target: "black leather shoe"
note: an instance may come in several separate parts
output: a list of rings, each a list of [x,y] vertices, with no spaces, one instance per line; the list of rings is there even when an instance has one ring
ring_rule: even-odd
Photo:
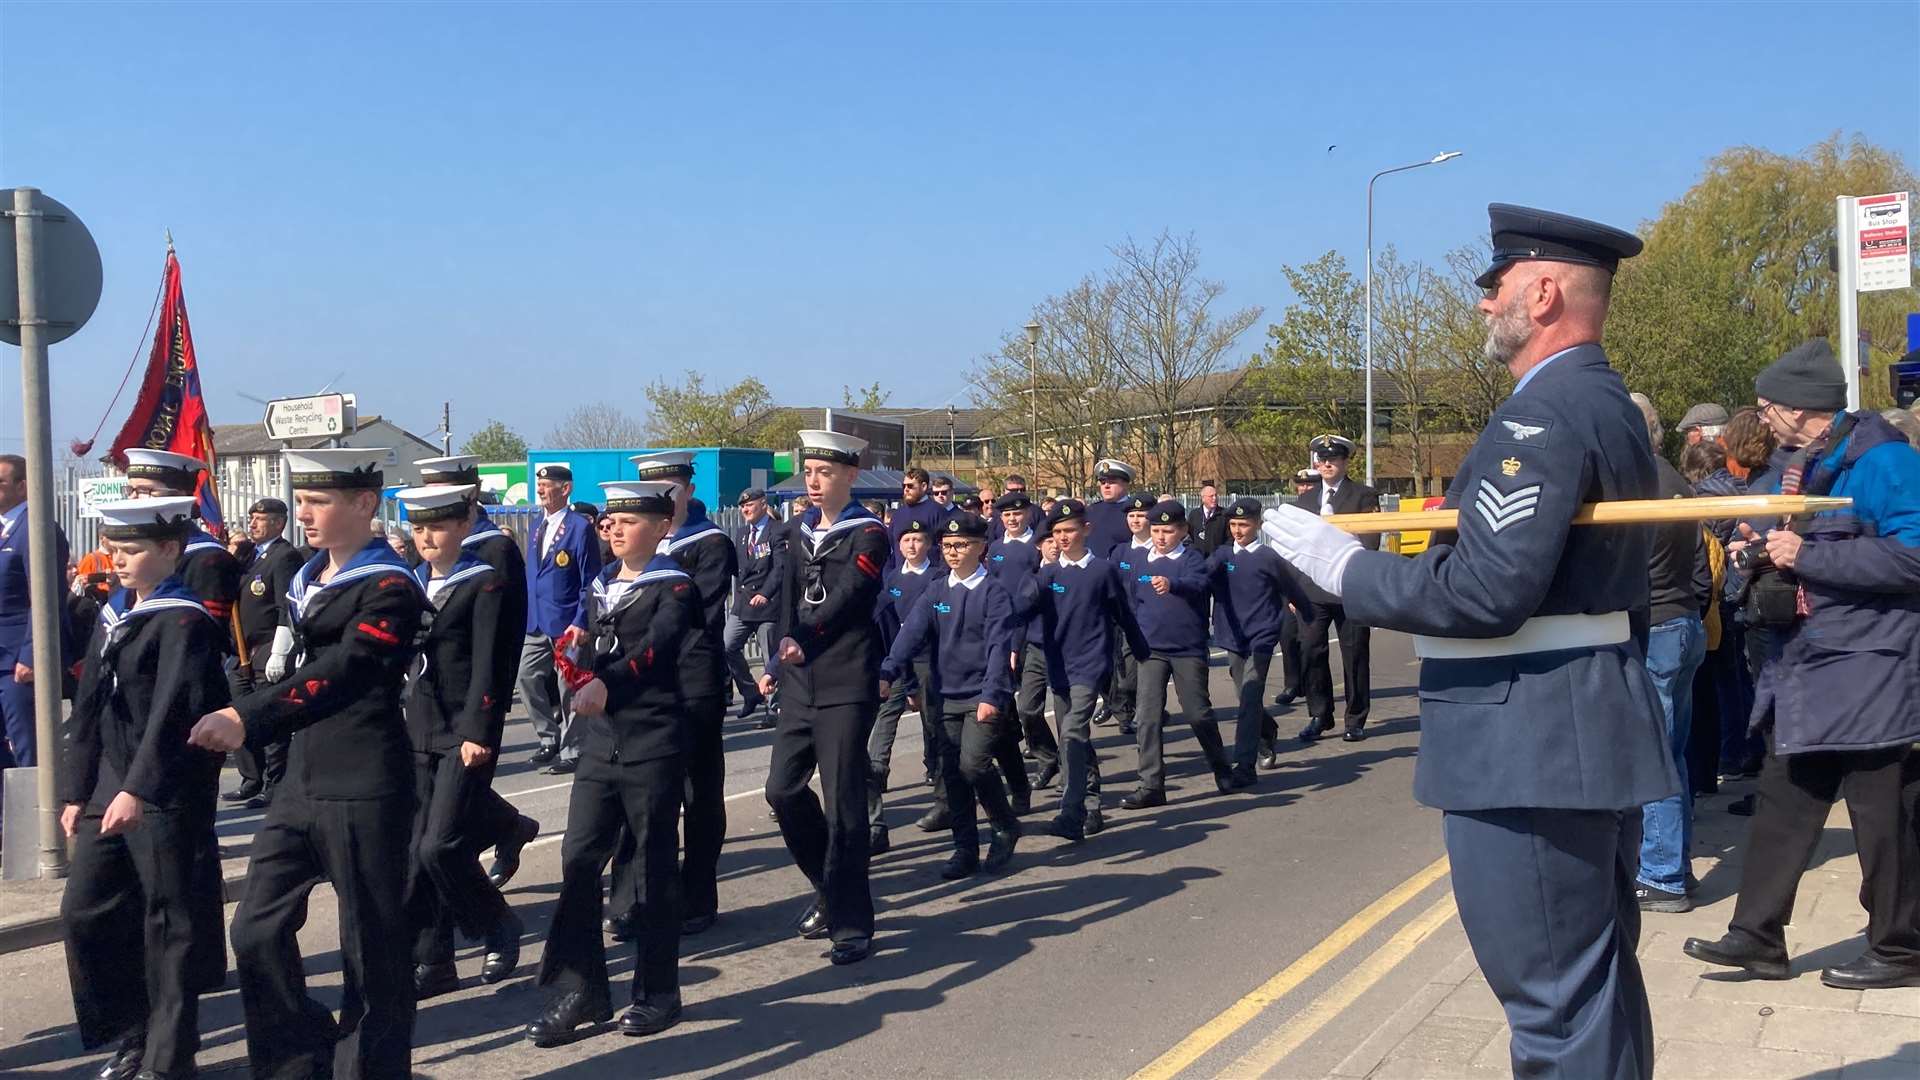
[[[541,766],[553,761],[558,757],[558,747],[543,745],[530,755],[529,762],[535,766]]]
[[[636,934],[632,911],[630,910],[608,918],[605,922],[604,927],[606,932],[615,942],[629,942],[633,940]]]
[[[273,794],[273,785],[265,785],[262,790],[250,798],[242,805],[246,810],[264,810],[271,805]]]
[[[1163,790],[1137,789],[1121,800],[1122,809],[1137,810],[1152,807],[1164,806],[1167,801]]]
[[[1715,941],[1689,937],[1683,944],[1683,952],[1695,959],[1715,965],[1743,969],[1759,979],[1784,980],[1791,977],[1788,957],[1784,951],[1775,952],[1753,942],[1744,936],[1730,933]]]
[[[539,821],[521,814],[517,819],[512,833],[496,845],[494,860],[488,870],[488,879],[497,888],[504,889],[519,869],[522,849],[539,834]]]
[[[977,854],[961,851],[957,851],[952,854],[939,872],[940,876],[943,880],[959,880],[973,875],[979,868],[979,859]]]
[[[871,938],[857,937],[833,943],[828,955],[831,963],[837,966],[849,965],[863,961],[871,954]]]
[[[146,1036],[144,1030],[129,1035],[122,1040],[117,1050],[101,1067],[95,1075],[96,1080],[132,1080],[140,1070]]]
[[[1060,773],[1059,764],[1048,764],[1043,767],[1032,783],[1033,790],[1044,790],[1052,788],[1056,783]]]
[[[416,1001],[423,1001],[436,996],[454,991],[459,988],[459,977],[453,961],[415,965],[414,982]]]
[[[1229,773],[1229,785],[1234,789],[1243,789],[1255,786],[1258,782],[1257,774],[1252,766],[1235,765]]]
[[[564,994],[555,999],[544,1012],[528,1024],[527,1038],[539,1047],[553,1047],[572,1041],[578,1028],[584,1025],[604,1023],[612,1019],[614,1009],[604,997],[589,997],[586,990],[575,990]]]
[[[1273,739],[1261,738],[1257,753],[1257,763],[1260,768],[1273,769],[1279,766],[1277,748]]]
[[[717,913],[707,913],[688,917],[683,922],[680,930],[681,936],[694,936],[709,930],[717,921]]]
[[[1346,742],[1352,743],[1364,741],[1366,735],[1363,729],[1353,728],[1349,728],[1343,731],[1342,740]]]
[[[1727,808],[1727,812],[1736,816],[1753,816],[1757,799],[1754,794],[1749,794],[1730,803]]]
[[[1830,966],[1822,970],[1821,981],[1830,988],[1857,990],[1920,987],[1920,965],[1892,963],[1867,953],[1845,964]]]
[[[1282,707],[1290,707],[1297,701],[1300,696],[1298,692],[1288,692],[1284,691],[1275,697],[1275,705]]]
[[[1310,719],[1298,734],[1298,740],[1303,743],[1313,743],[1318,739],[1322,730],[1321,723]]]
[[[577,759],[571,760],[561,759],[555,761],[543,771],[549,775],[571,775],[577,771],[578,764]]]
[[[1131,738],[1137,734],[1137,725],[1130,719],[1125,719],[1120,722],[1119,727],[1119,734],[1124,737]]]
[[[199,1076],[197,1068],[190,1068],[183,1070],[160,1070],[142,1069],[136,1075],[134,1080],[194,1080]]]
[[[737,713],[737,719],[744,721],[750,718],[764,706],[764,700],[758,697],[747,700],[743,700]]]
[[[992,827],[988,852],[982,864],[983,869],[989,872],[996,872],[1006,867],[1013,857],[1016,845],[1022,834],[1022,830],[1017,822],[1011,822],[1005,827]]]
[[[1107,706],[1102,705],[1094,713],[1090,719],[1090,724],[1097,727],[1112,725],[1115,721],[1115,716]]]
[[[1014,815],[1019,816],[1032,812],[1032,795],[1031,788],[1009,792],[1009,802]]]
[[[757,730],[773,730],[777,725],[778,715],[770,704],[760,717],[755,726]]]
[[[1220,793],[1229,793],[1235,789],[1232,777],[1232,772],[1230,767],[1222,765],[1213,768],[1212,773],[1217,789]]]
[[[888,830],[885,826],[870,827],[869,836],[869,856],[877,856],[890,850],[890,840]]]
[[[938,802],[923,815],[915,824],[916,828],[924,832],[937,832],[945,830],[951,827],[949,812],[944,802]]]
[[[1082,829],[1084,835],[1090,837],[1104,830],[1104,818],[1102,813],[1098,808],[1087,810]]]
[[[656,1034],[674,1026],[681,1016],[682,1006],[680,997],[676,994],[654,1000],[635,1001],[621,1017],[618,1027],[620,1034],[631,1037],[638,1037]]]
[[[510,976],[518,966],[522,938],[524,927],[518,916],[508,909],[500,923],[486,936],[485,947],[486,952],[481,973],[482,982],[489,985],[497,983]]]
[[[222,801],[244,803],[260,794],[263,788],[262,784],[255,782],[244,782],[237,788],[221,795]]]
[[[795,933],[803,939],[816,940],[826,938],[830,933],[830,928],[823,904],[816,895],[795,925]]]
[[[1063,815],[1051,819],[1044,828],[1044,834],[1067,840],[1070,844],[1084,842],[1085,836],[1084,824],[1071,821]]]

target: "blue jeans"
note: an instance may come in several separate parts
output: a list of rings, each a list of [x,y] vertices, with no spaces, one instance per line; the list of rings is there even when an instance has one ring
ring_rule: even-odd
[[[1652,626],[1647,647],[1647,665],[1661,699],[1669,745],[1681,779],[1679,794],[1643,806],[1643,832],[1640,849],[1638,882],[1673,893],[1685,893],[1693,828],[1691,817],[1691,793],[1685,751],[1691,721],[1693,676],[1705,657],[1705,630],[1700,617],[1688,615]]]

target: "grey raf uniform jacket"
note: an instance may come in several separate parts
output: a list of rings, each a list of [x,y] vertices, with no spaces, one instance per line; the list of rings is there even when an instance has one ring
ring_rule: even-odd
[[[1625,643],[1540,652],[1423,661],[1419,684],[1422,736],[1415,783],[1416,799],[1437,809],[1464,811],[1501,808],[1626,809],[1678,793],[1680,783],[1663,730],[1662,708],[1644,664],[1651,526],[1571,526],[1571,519],[1584,502],[1657,498],[1655,469],[1643,419],[1599,345],[1587,344],[1559,353],[1498,409],[1465,460],[1446,502],[1461,509],[1458,538],[1411,559],[1381,552],[1360,551],[1345,572],[1342,599],[1349,616],[1372,625],[1442,638],[1498,638],[1514,633],[1533,616],[1629,613],[1632,634]]]

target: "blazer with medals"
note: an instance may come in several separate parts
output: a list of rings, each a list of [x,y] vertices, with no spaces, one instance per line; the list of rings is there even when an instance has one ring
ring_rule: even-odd
[[[689,575],[671,558],[657,553],[635,579],[619,580],[620,562],[609,565],[592,584],[587,625],[591,640],[590,670],[608,688],[605,712],[587,719],[581,743],[582,762],[615,764],[656,759],[685,753],[689,743],[682,672],[703,616],[700,599]]]
[[[598,538],[588,517],[568,509],[562,513],[557,532],[548,546],[546,518],[542,517],[531,535],[526,560],[528,596],[526,634],[558,638],[576,621],[587,600],[587,590],[602,566]]]
[[[877,703],[877,676],[883,653],[875,611],[888,558],[886,527],[858,502],[850,501],[834,522],[822,525],[820,507],[810,507],[790,531],[783,589],[773,633],[775,642],[791,637],[800,647],[806,659],[795,666],[773,662],[783,703],[808,708]]]
[[[493,568],[473,555],[465,549],[450,573],[433,589],[430,564],[424,562],[413,571],[434,610],[406,696],[406,721],[412,747],[417,753],[454,751],[465,741],[499,750],[505,711],[496,697],[499,661],[498,640],[503,637],[518,642],[501,613],[510,587]]]
[[[428,606],[410,567],[382,538],[372,538],[324,585],[315,580],[327,565],[328,553],[321,551],[296,574],[287,598],[296,644],[294,669],[286,680],[257,689],[233,703],[245,724],[247,744],[258,749],[291,736],[284,787],[308,799],[367,799],[411,793],[414,783],[412,756],[401,701],[405,678],[418,650],[417,639]]]
[[[166,810],[202,803],[209,814],[224,756],[189,745],[187,734],[200,717],[229,703],[229,691],[219,658],[226,630],[175,574],[160,584],[146,600],[135,604],[132,592],[117,588],[103,607],[88,647],[73,710],[64,724],[57,780],[62,803],[86,803],[99,812],[122,790]]]
[[[501,592],[498,618],[503,626],[511,628],[525,627],[527,620],[529,591],[526,561],[516,541],[481,510],[472,530],[462,541],[462,548],[494,569]],[[495,635],[496,658],[492,669],[496,675],[492,690],[494,706],[501,714],[501,724],[511,704],[517,680],[519,662],[524,640],[508,630]]]
[[[766,512],[755,526],[744,526],[737,541],[737,574],[733,600],[733,615],[744,623],[756,624],[774,621],[780,601],[780,590],[784,582],[782,571],[788,542],[787,524]],[[749,603],[754,596],[765,596],[768,602],[757,607]]]
[[[305,561],[289,542],[276,536],[269,544],[258,550],[249,566],[242,573],[237,603],[240,619],[250,656],[261,654],[253,663],[258,671],[264,669],[264,650],[270,649],[276,628],[287,619],[285,608],[286,595],[293,578]]]

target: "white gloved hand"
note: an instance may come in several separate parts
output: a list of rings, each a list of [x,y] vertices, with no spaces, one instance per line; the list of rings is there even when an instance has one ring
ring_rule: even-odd
[[[1353,556],[1364,549],[1357,538],[1334,526],[1327,524],[1318,516],[1290,504],[1264,511],[1261,533],[1283,558],[1307,576],[1315,585],[1336,597],[1342,596],[1342,579]]]
[[[276,628],[270,656],[264,668],[264,674],[267,682],[278,682],[288,674],[294,643],[293,633],[289,626],[282,624]]]

